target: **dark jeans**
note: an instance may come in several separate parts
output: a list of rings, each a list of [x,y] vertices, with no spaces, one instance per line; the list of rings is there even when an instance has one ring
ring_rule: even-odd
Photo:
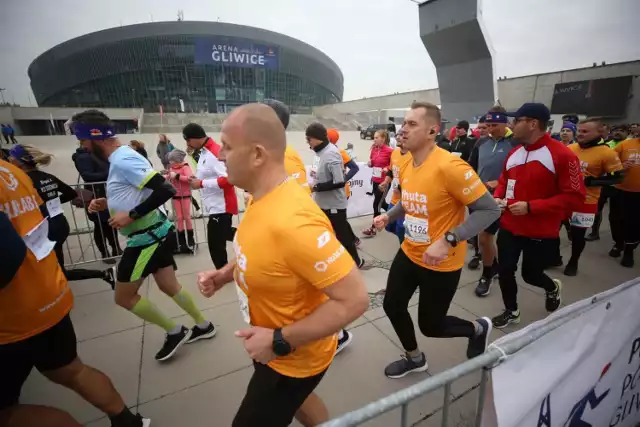
[[[640,240],[640,222],[637,217],[640,213],[640,192],[632,192],[615,189],[611,198],[609,218],[612,236],[616,246],[621,250],[627,247],[634,249],[637,247]]]
[[[207,224],[207,236],[209,252],[213,263],[217,270],[228,264],[228,258],[226,248],[226,241],[233,241],[236,230],[232,225],[232,214],[226,213],[209,215],[209,220]]]
[[[517,299],[517,293],[518,287],[515,276],[521,252],[523,256],[522,271],[522,277],[525,282],[531,285],[542,288],[549,292],[554,291],[556,286],[552,279],[543,272],[548,263],[549,254],[556,251],[556,239],[551,238],[539,239],[516,235],[504,229],[500,229],[497,240],[499,265],[499,282],[506,310],[514,311],[518,310]]]
[[[387,210],[388,204],[382,200],[384,195],[384,194],[380,189],[378,183],[373,182],[373,196],[374,194],[373,206],[374,218],[380,215],[380,208]]]
[[[415,351],[418,347],[413,322],[408,311],[408,303],[419,286],[418,326],[425,336],[438,338],[455,337],[472,337],[475,333],[475,327],[470,321],[447,315],[452,300],[456,292],[462,270],[447,272],[441,272],[427,269],[412,262],[400,248],[394,259],[389,272],[383,307],[405,351]]]
[[[347,216],[346,209],[335,209],[331,210],[323,210],[323,211],[330,221],[338,241],[342,244],[352,257],[356,265],[360,266],[361,261],[358,252],[357,252],[355,236],[348,221]]]

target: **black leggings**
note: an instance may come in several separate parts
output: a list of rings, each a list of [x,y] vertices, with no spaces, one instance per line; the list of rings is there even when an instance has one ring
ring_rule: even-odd
[[[386,210],[388,208],[388,204],[382,200],[384,193],[379,188],[380,183],[373,182],[373,196],[374,194],[373,206],[374,218],[380,215],[380,207]],[[381,206],[381,201],[383,202]]]
[[[347,218],[346,209],[341,209],[329,210],[323,210],[323,211],[330,221],[336,237],[349,253],[353,259],[355,263],[359,266],[361,262],[356,246],[356,237],[352,230]]]
[[[232,225],[232,215],[227,213],[215,214],[209,215],[209,220],[207,224],[207,240],[211,259],[216,269],[220,269],[228,263],[228,258],[226,248],[227,241],[233,241],[236,230]]]
[[[107,250],[107,241],[112,250],[112,255],[117,256],[123,254],[117,236],[117,231],[108,224],[108,222],[100,222],[99,220],[90,218],[94,225],[94,241],[100,253],[103,257],[108,258],[110,253]]]
[[[582,227],[570,226],[571,246],[572,251],[571,255],[570,264],[577,264],[581,254],[583,251],[586,245],[585,237],[587,229]]]
[[[438,338],[453,337],[473,337],[475,333],[475,327],[470,321],[447,315],[449,308],[458,286],[461,270],[442,272],[427,269],[412,262],[403,251],[399,250],[394,259],[388,275],[387,286],[383,306],[384,310],[401,342],[404,349],[408,352],[414,351],[418,349],[413,322],[408,311],[409,301],[418,287],[420,287],[418,313],[418,325],[421,331],[425,336]]]
[[[55,245],[54,249],[57,256],[58,262],[64,274],[68,281],[76,281],[90,279],[105,279],[105,272],[98,270],[93,270],[77,268],[69,270],[66,270],[64,263],[64,252],[63,247],[64,241],[58,241]]]
[[[640,222],[637,218],[640,211],[640,192],[632,192],[615,189],[611,198],[609,217],[612,236],[616,247],[622,250],[626,248],[632,250],[636,248],[640,241]]]

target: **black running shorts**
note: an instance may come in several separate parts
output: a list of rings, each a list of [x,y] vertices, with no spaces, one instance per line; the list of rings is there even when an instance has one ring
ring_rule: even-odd
[[[41,372],[54,370],[65,367],[75,360],[77,355],[76,335],[70,318],[67,314],[61,321],[52,327],[36,335],[21,341],[7,344],[0,344],[0,411],[17,404],[19,399],[22,387],[34,367]]]
[[[152,274],[165,267],[173,266],[174,270],[178,270],[174,259],[171,247],[166,237],[160,241],[149,245],[137,247],[126,247],[123,253],[117,269],[117,282],[130,283],[143,279]]]
[[[257,426],[286,427],[290,425],[297,411],[302,404],[318,385],[325,374],[326,370],[314,376],[305,378],[296,378],[285,376],[275,371],[266,365],[254,362],[255,371],[251,378],[244,398],[232,423],[232,427],[253,427]]]
[[[484,230],[484,232],[494,235],[498,232],[500,224],[500,218],[499,218],[490,225]]]

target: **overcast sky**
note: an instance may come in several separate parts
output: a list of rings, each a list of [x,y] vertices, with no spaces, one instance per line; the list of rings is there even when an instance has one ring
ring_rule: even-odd
[[[175,20],[179,9],[183,10],[185,20],[219,21],[254,26],[282,33],[308,43],[323,51],[341,67],[345,80],[344,100],[437,87],[435,69],[419,37],[417,5],[407,0],[109,0],[3,0],[0,12],[0,87],[6,88],[5,98],[24,105],[35,104],[27,75],[27,67],[36,56],[59,43],[83,34],[116,26],[155,21]],[[595,62],[618,62],[640,59],[640,0],[484,0],[484,18],[496,55],[497,75],[511,77],[588,66]]]

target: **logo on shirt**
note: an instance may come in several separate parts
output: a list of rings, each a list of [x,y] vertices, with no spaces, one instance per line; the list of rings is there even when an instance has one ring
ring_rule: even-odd
[[[478,180],[473,183],[468,187],[463,189],[463,195],[466,195],[464,196],[471,194],[472,191],[481,184],[481,180],[478,179]]]
[[[470,171],[465,172],[464,177],[465,180],[468,180],[472,178],[473,176],[473,171],[469,170]]]
[[[326,271],[331,264],[335,262],[338,258],[344,254],[345,248],[341,245],[327,260],[323,261],[319,261],[315,263],[314,267],[317,271],[322,273]]]
[[[325,231],[317,238],[318,246],[318,248],[322,248],[323,247],[329,242],[331,238],[330,233],[329,231]]]
[[[6,186],[10,191],[15,191],[18,187],[19,184],[17,179],[15,177],[11,172],[11,171],[3,167],[0,167],[0,177]]]
[[[402,194],[402,201],[403,207],[406,213],[411,214],[420,214],[428,217],[427,204],[427,195],[416,192],[409,192],[403,189]],[[406,178],[403,182],[407,182]]]

